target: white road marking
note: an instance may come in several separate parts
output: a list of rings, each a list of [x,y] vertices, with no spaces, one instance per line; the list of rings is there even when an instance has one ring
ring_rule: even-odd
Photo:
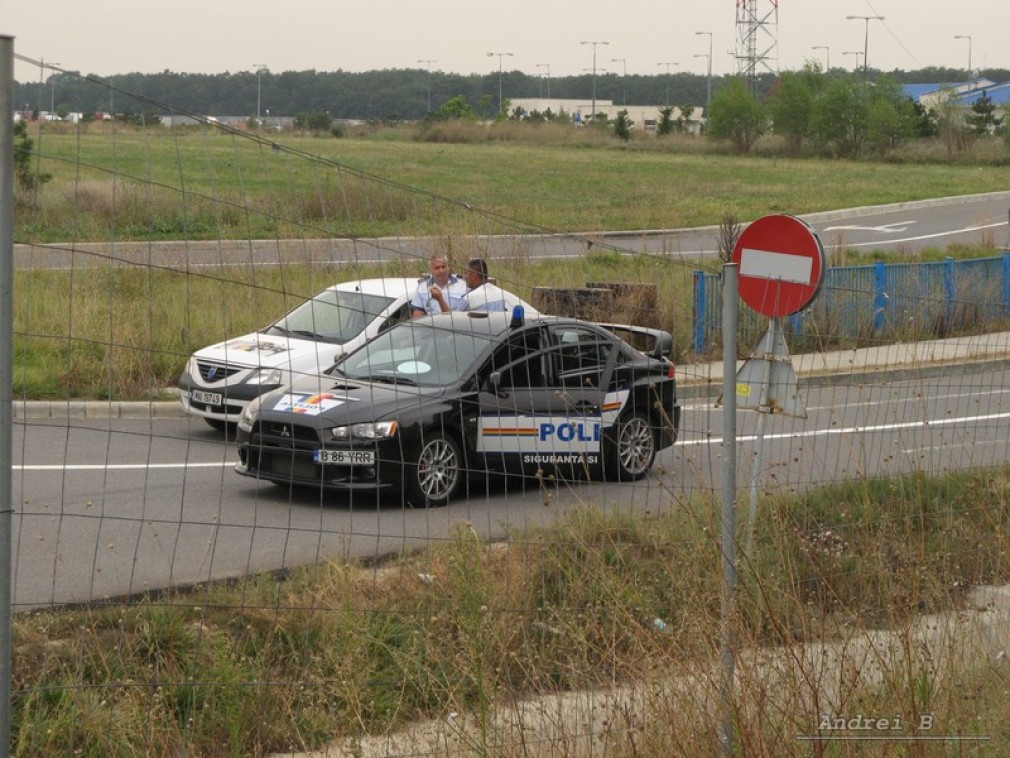
[[[878,240],[869,242],[853,243],[845,242],[844,246],[849,248],[868,247],[878,246],[882,244],[892,245],[950,236],[1000,227],[1009,225],[1007,220],[995,223],[922,235],[897,239]]]
[[[126,464],[19,464],[12,465],[12,470],[29,471],[81,471],[146,470],[156,469],[161,470],[199,468],[212,468],[235,467],[235,460],[230,462],[176,463]]]
[[[922,396],[891,398],[883,400],[860,400],[817,406],[807,406],[806,411],[828,411],[854,407],[870,407],[874,406],[916,402],[934,401],[967,397],[976,398],[993,395],[1010,394],[1010,389],[981,392],[954,393],[934,396]],[[716,402],[713,398],[710,402],[694,403],[682,405],[682,412],[719,410],[720,406],[716,406]]]
[[[913,221],[903,221],[877,226],[849,225],[842,225],[825,227],[823,231],[847,230],[860,231],[870,231],[888,233],[894,233],[906,231],[908,227],[917,222]]]
[[[907,429],[918,429],[995,420],[1010,419],[1010,412],[993,414],[903,422],[865,426],[857,426],[765,434],[763,440],[795,439],[839,435],[858,434],[893,431]],[[692,440],[677,440],[676,446],[692,446],[714,444],[722,444],[722,437],[711,437],[706,439]],[[758,440],[757,435],[745,435],[737,437],[737,442],[749,442]]]
[[[912,454],[941,451],[949,453],[954,445],[948,444],[946,445],[936,445],[902,449],[902,454]],[[962,441],[957,442],[957,447],[982,447],[992,445],[1000,445],[1004,447],[1008,446],[1008,440]]]

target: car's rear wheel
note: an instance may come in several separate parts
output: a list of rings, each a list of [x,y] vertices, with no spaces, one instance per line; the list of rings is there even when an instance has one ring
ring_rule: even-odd
[[[647,414],[641,411],[635,411],[620,419],[617,424],[612,441],[608,445],[605,457],[606,474],[608,478],[620,481],[631,481],[638,480],[645,476],[651,468],[657,453],[657,435]]]
[[[438,432],[424,438],[414,449],[408,460],[405,485],[405,490],[408,502],[419,507],[436,507],[443,506],[458,493],[464,478],[463,459],[459,445],[452,436]]]

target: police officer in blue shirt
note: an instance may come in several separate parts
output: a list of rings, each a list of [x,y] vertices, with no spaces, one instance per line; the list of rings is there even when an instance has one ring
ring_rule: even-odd
[[[424,315],[457,309],[459,301],[467,293],[467,286],[464,280],[451,273],[447,256],[435,253],[429,259],[429,273],[420,279],[417,287],[410,301],[411,317],[416,318]]]

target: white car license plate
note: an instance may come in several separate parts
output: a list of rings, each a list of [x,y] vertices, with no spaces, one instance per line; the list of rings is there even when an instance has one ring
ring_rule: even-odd
[[[209,405],[221,405],[223,400],[223,395],[220,393],[215,393],[198,390],[190,390],[189,396],[192,402],[193,401]]]
[[[316,463],[323,464],[352,465],[375,465],[375,455],[374,451],[363,451],[329,450],[318,449],[314,451],[314,459]]]

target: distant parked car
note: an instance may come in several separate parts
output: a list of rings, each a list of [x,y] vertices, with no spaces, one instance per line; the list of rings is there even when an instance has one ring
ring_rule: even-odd
[[[203,418],[213,427],[220,428],[235,422],[251,400],[307,374],[315,375],[331,366],[337,359],[399,322],[409,319],[409,301],[418,284],[417,278],[378,278],[341,283],[325,289],[261,330],[203,348],[191,357],[178,382],[183,409],[190,415]]]

